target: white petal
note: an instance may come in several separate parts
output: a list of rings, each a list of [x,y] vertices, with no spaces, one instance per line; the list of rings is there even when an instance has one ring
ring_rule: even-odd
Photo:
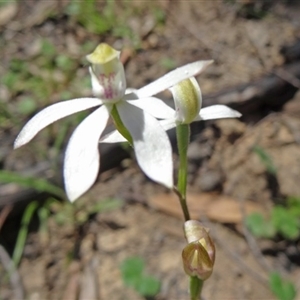
[[[164,185],[169,188],[173,188],[173,171],[172,150],[170,142],[166,133],[154,117],[142,110],[124,101],[117,103],[117,108],[120,116],[125,126],[129,131],[133,139],[134,149],[138,163],[147,176],[153,180]]]
[[[86,109],[97,106],[102,104],[102,100],[95,98],[80,98],[67,101],[60,102],[52,105],[44,109],[37,114],[30,120],[27,123],[23,128],[17,137],[14,144],[14,148],[17,148],[27,143],[41,130],[50,124],[62,118],[80,111],[86,110]]]
[[[99,159],[99,151],[98,149],[99,139],[106,126],[109,116],[109,111],[106,106],[102,106],[84,119],[75,130],[71,137],[66,150],[64,164],[64,177],[66,192],[70,201],[74,201],[89,189],[97,178],[100,164]]]
[[[100,143],[116,143],[127,142],[127,140],[122,136],[118,130],[115,130],[107,134],[100,139]]]
[[[196,119],[201,120],[219,119],[222,118],[237,118],[241,117],[242,114],[237,111],[230,108],[224,105],[211,105],[213,106],[206,107],[201,109],[199,114],[200,118],[199,117]]]
[[[159,121],[160,125],[162,126],[165,131],[169,130],[176,127],[176,122],[175,118],[170,118],[172,119],[168,119]]]
[[[164,90],[168,89],[183,80],[194,76],[198,74],[204,70],[207,66],[214,61],[210,60],[208,61],[198,61],[185,65],[170,72],[151,83],[138,90],[135,92],[138,98],[146,98],[150,96],[154,95]]]
[[[137,89],[133,88],[127,88],[125,92],[126,96],[128,94],[134,93],[138,90]]]
[[[166,104],[161,100],[157,98],[153,97],[148,97],[150,98],[145,98],[137,100],[132,100],[126,101],[129,103],[144,110],[156,118],[163,119],[167,119],[172,118],[176,115],[175,110]]]

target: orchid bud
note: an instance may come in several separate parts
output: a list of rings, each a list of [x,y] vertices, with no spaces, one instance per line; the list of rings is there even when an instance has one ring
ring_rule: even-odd
[[[202,102],[202,98],[201,91],[199,85],[194,77],[192,77],[182,81],[176,85],[171,88],[170,89],[172,93],[174,99],[176,111],[176,121],[181,124],[189,124],[195,120],[199,113],[201,108]]]
[[[93,53],[87,55],[87,59],[92,65],[89,69],[91,77],[92,82],[93,94],[97,97],[104,101],[114,103],[122,99],[125,93],[126,87],[126,81],[124,69],[123,65],[120,60],[120,52],[111,47],[107,44],[101,42],[96,48]]]
[[[202,280],[208,279],[212,273],[215,259],[215,247],[208,233],[208,229],[203,227],[200,222],[193,220],[185,222],[184,229],[187,239],[189,243],[183,250],[182,254],[183,264],[185,272],[190,276],[195,276]]]

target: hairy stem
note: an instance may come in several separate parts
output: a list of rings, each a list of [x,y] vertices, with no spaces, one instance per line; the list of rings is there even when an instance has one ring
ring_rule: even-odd
[[[177,141],[178,145],[179,157],[179,162],[178,179],[177,190],[175,190],[176,193],[179,197],[180,202],[182,210],[184,215],[185,221],[186,221],[190,220],[190,216],[186,201],[187,178],[187,151],[190,139],[190,128],[188,124],[178,124],[176,127]]]

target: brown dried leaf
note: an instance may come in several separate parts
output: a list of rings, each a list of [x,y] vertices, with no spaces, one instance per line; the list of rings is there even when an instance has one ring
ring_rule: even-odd
[[[241,202],[239,200],[225,196],[221,196],[215,201],[211,202],[208,208],[207,213],[207,217],[215,221],[223,223],[235,223],[233,224],[241,223],[243,219],[243,211],[245,211],[245,215],[249,215],[250,213],[257,212],[262,212],[263,208],[259,205],[248,200]]]
[[[243,218],[243,211],[244,209],[246,215],[256,211],[263,211],[261,206],[248,200],[246,200],[241,203],[236,199],[227,196],[219,195],[212,193],[204,193],[200,194],[187,194],[187,201],[191,216],[191,219],[199,219],[201,215],[205,215],[212,220],[223,223],[240,223]],[[177,196],[174,194],[159,194],[152,197],[148,200],[149,205],[154,208],[167,214],[183,219],[183,214]],[[243,205],[243,210],[242,209],[241,205]]]
[[[152,196],[148,201],[149,205],[154,208],[167,214],[175,216],[183,219],[183,214],[180,206],[179,201],[176,195],[172,193],[168,194],[160,194]],[[187,197],[188,205],[192,219],[199,219],[200,216],[206,213],[209,203],[213,200],[214,196],[213,194],[188,194]]]

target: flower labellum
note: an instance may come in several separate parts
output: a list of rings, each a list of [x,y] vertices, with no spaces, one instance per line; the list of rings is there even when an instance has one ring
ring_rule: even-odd
[[[97,46],[93,53],[89,54],[86,58],[92,65],[89,69],[92,80],[92,84],[94,96],[99,97],[101,100],[113,103],[118,101],[124,96],[126,88],[126,81],[124,69],[123,64],[119,61],[120,52],[114,49],[108,45],[104,43]]]

